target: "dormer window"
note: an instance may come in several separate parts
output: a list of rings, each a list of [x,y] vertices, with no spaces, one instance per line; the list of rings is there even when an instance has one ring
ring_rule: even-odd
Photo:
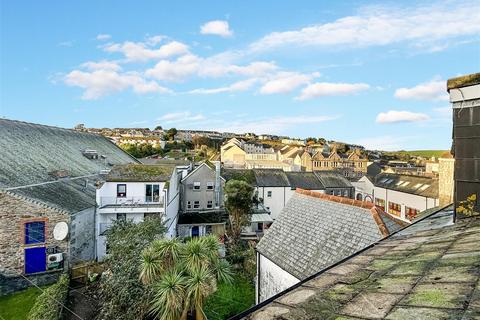
[[[117,198],[124,198],[126,197],[127,187],[126,189],[126,184],[117,184]]]

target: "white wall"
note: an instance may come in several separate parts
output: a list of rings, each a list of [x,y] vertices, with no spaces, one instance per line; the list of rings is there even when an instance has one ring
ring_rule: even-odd
[[[159,184],[160,192],[160,198],[163,194],[162,190],[164,190],[165,182],[112,182],[106,182],[98,189],[96,194],[97,198],[97,204],[100,205],[102,201],[102,197],[112,198],[112,199],[117,197],[117,184],[126,184],[126,198],[133,198],[141,200],[141,202],[145,202],[145,184]],[[161,198],[159,202],[163,202]]]
[[[300,280],[288,273],[273,262],[259,253],[257,253],[257,276],[256,291],[257,293],[256,302],[259,303],[288,288],[299,282]]]
[[[271,216],[273,220],[277,219],[280,213],[295,192],[295,190],[292,190],[291,187],[256,187],[256,191],[258,192],[258,197],[263,198],[263,202],[264,206],[268,208],[271,212]],[[325,190],[310,190],[319,193],[325,193]],[[268,191],[272,191],[272,196],[268,198]]]
[[[181,181],[183,170],[175,169],[174,173],[171,178],[169,184],[166,202],[166,217],[167,237],[171,238],[175,237],[177,233],[176,228],[179,209],[180,203],[180,179]]]
[[[388,212],[389,202],[397,203],[401,205],[401,218],[406,220],[406,211],[405,207],[413,208],[419,210],[420,212],[434,207],[439,205],[439,199],[427,198],[422,196],[401,192],[378,187],[374,187],[374,193],[375,199],[379,198],[385,200],[385,211]]]

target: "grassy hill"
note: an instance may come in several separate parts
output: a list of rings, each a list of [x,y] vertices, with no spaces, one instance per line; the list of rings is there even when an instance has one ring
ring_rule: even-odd
[[[386,155],[396,155],[403,156],[407,155],[414,156],[419,156],[427,158],[429,158],[433,156],[435,157],[439,157],[446,152],[449,152],[449,150],[417,150],[407,151],[401,150],[403,151],[385,152]]]

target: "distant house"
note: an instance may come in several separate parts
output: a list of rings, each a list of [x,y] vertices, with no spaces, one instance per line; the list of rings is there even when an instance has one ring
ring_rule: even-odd
[[[372,204],[310,191],[297,189],[277,219],[267,231],[256,247],[257,253],[257,281],[256,285],[257,303],[261,302],[306,278],[381,239],[398,230],[407,223],[385,213]]]
[[[345,176],[345,177],[354,179],[363,176],[367,171],[367,165],[368,161],[367,157],[362,154],[359,148],[353,150],[346,153],[342,153],[338,152],[335,146],[330,149],[329,145],[324,145],[323,149],[306,149],[301,156],[302,166],[306,171],[335,171]]]
[[[0,148],[1,152],[0,175],[0,294],[22,289],[33,284],[41,285],[54,282],[61,271],[67,270],[71,265],[95,259],[95,185],[113,165],[138,162],[103,136],[84,132],[16,121],[0,119]]]
[[[404,220],[412,220],[417,216],[419,212],[435,207],[439,205],[439,179],[422,176],[408,175],[402,175],[386,173],[381,173],[374,177],[365,176],[355,183],[356,189],[356,199],[375,203],[377,207]]]
[[[97,245],[97,258],[101,259],[108,253],[105,234],[112,225],[115,220],[131,220],[135,222],[141,222],[150,217],[157,217],[164,221],[167,228],[167,236],[172,237],[176,236],[176,220],[179,198],[177,193],[179,192],[177,170],[175,166],[167,165],[128,164],[115,166],[106,177],[106,181],[98,189],[96,193],[97,209],[96,227]]]
[[[253,185],[258,196],[267,210],[270,211],[271,217],[274,221],[278,217],[281,211],[294,193],[297,188],[346,197],[351,199],[354,195],[354,188],[348,179],[335,172],[286,172],[280,169],[263,169],[243,170],[225,169],[223,175],[227,180],[234,179],[241,179],[246,181]]]
[[[221,236],[225,235],[225,226],[228,219],[224,206],[223,191],[225,183],[225,179],[220,176],[220,163],[217,162],[214,167],[204,162],[195,167],[191,167],[188,171],[184,171],[184,175],[181,180],[181,191],[180,208],[178,218],[177,235],[181,237],[194,237],[215,234]]]

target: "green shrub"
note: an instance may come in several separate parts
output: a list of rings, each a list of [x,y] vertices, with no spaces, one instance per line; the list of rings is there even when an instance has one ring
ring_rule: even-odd
[[[62,304],[65,305],[67,299],[68,291],[69,280],[68,275],[64,274],[59,278],[57,283],[45,289],[41,295],[37,297],[36,301],[30,312],[28,316],[28,320],[57,320],[61,319],[62,312],[63,308]]]

